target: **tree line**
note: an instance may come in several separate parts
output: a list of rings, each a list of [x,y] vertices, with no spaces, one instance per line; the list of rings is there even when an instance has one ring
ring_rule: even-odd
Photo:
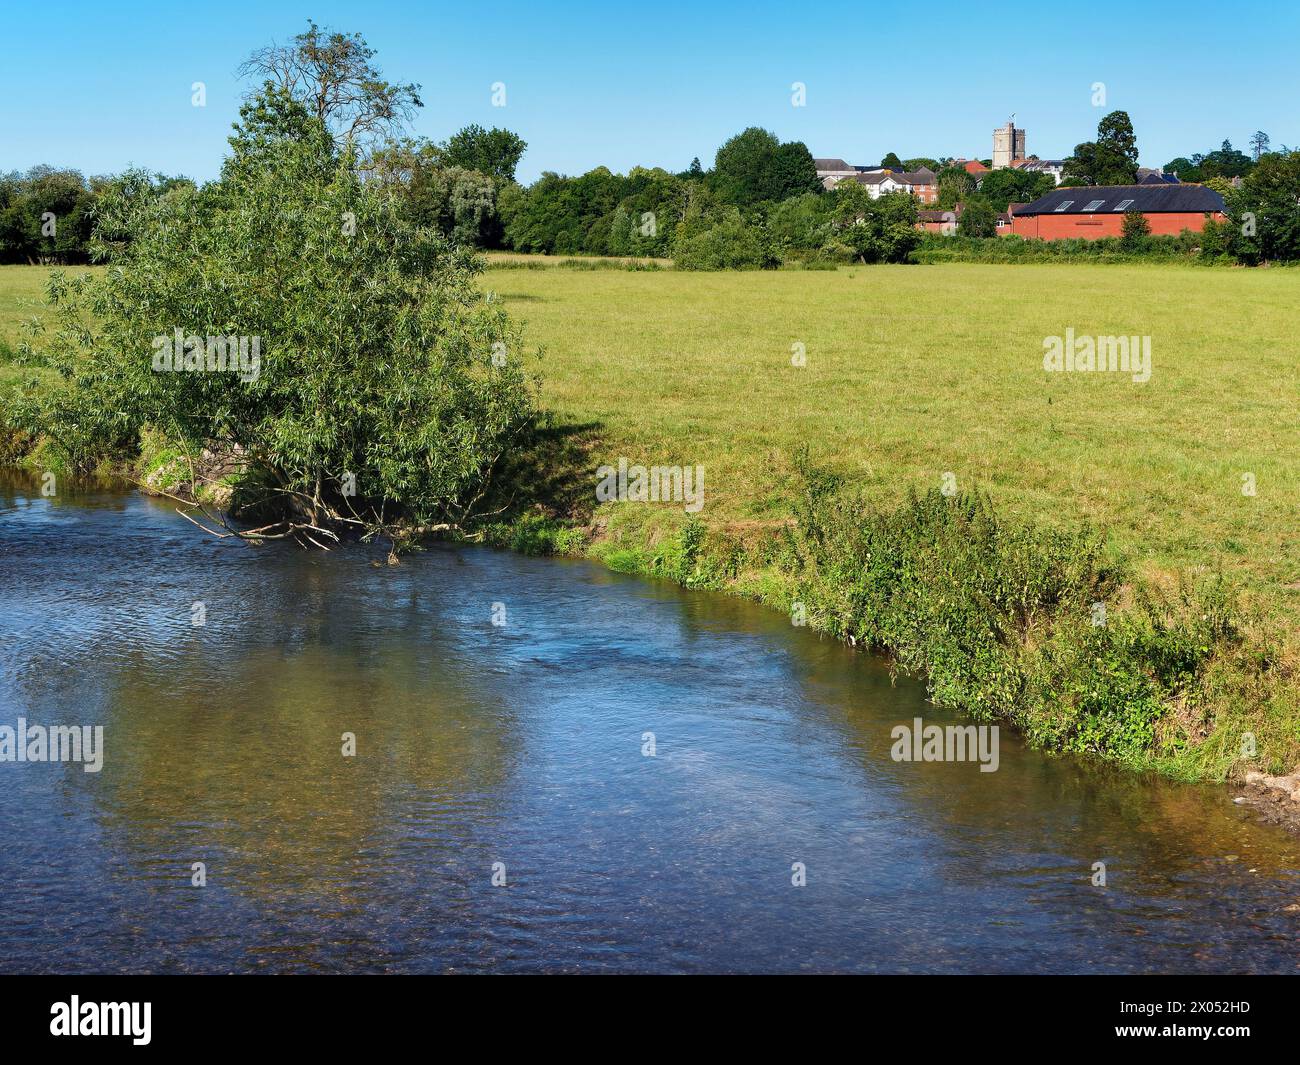
[[[546,254],[672,258],[680,269],[771,267],[786,261],[905,260],[918,239],[905,237],[900,228],[918,217],[912,197],[871,199],[856,181],[843,181],[832,191],[823,190],[808,146],[751,126],[722,143],[707,170],[697,157],[684,172],[642,166],[620,175],[603,166],[574,177],[547,171],[526,187],[515,179],[527,143],[510,130],[468,125],[442,143],[404,136],[407,121],[423,105],[418,84],[388,83],[373,63],[374,54],[360,34],[329,33],[312,24],[289,43],[258,50],[240,70],[299,102],[352,157],[361,178],[393,198],[414,224],[428,227],[460,246]],[[1203,181],[1222,193],[1240,237],[1212,232],[1206,247],[1244,262],[1300,258],[1293,150],[1270,151],[1266,133],[1252,136],[1253,159],[1226,141],[1215,151],[1171,160],[1164,168],[1186,181]],[[75,264],[88,262],[97,201],[117,180],[43,166],[0,178],[0,262]],[[973,238],[994,238],[998,214],[1014,203],[1029,203],[1055,188],[1051,175],[1010,167],[973,176],[952,159],[900,158],[892,151],[881,160],[881,167],[933,170],[937,176],[937,209],[953,212],[958,234]],[[1077,144],[1064,166],[1065,185],[1133,184],[1138,180],[1138,142],[1128,113],[1114,110],[1100,121],[1095,139]],[[152,183],[161,192],[193,182],[155,174]]]

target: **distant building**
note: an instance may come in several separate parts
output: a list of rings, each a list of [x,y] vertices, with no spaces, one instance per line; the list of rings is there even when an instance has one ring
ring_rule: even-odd
[[[937,201],[937,174],[925,167],[909,172],[896,168],[851,166],[840,159],[813,159],[824,188],[832,189],[843,180],[853,180],[864,186],[874,200],[889,192],[903,191],[914,195],[923,205]]]
[[[1010,207],[1013,234],[1024,237],[1049,240],[1069,238],[1095,239],[1121,235],[1124,215],[1131,211],[1141,212],[1154,235],[1176,235],[1184,229],[1200,232],[1208,219],[1222,221],[1226,217],[1223,197],[1212,189],[1200,185],[1159,183],[1137,185],[1061,187],[1028,205]]]
[[[1160,169],[1140,167],[1137,171],[1138,183],[1143,185],[1160,184],[1178,184],[1179,180],[1175,174],[1166,173]]]
[[[1004,127],[994,130],[993,141],[992,169],[996,170],[1011,167],[1016,161],[1024,159],[1026,154],[1026,143],[1025,130],[1016,128],[1010,120]]]
[[[857,174],[859,169],[838,158],[815,158],[814,162],[818,177],[821,181],[824,188],[830,189],[844,177],[851,177]]]
[[[923,167],[914,172],[883,170],[860,173],[853,178],[865,187],[873,199],[877,199],[886,193],[902,191],[912,194],[923,204],[935,203],[938,197],[937,174]]]
[[[1013,234],[1013,215],[1016,210],[1027,205],[1019,203],[1012,203],[1008,205],[1007,211],[998,213],[996,223],[996,235],[1001,236],[1007,236]]]
[[[1013,168],[1032,173],[1046,173],[1052,176],[1055,184],[1059,186],[1063,177],[1065,161],[1052,159],[1045,160],[1041,159],[1025,159],[1012,164]]]
[[[954,210],[949,211],[930,209],[925,209],[917,211],[918,219],[915,228],[924,231],[954,236],[961,212],[961,205],[957,204]]]

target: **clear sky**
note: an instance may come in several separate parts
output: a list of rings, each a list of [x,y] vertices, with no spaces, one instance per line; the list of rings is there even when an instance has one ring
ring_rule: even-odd
[[[1033,155],[1063,158],[1111,109],[1125,109],[1133,119],[1144,166],[1216,147],[1226,136],[1240,149],[1257,128],[1269,133],[1274,144],[1300,145],[1300,5],[1294,1],[1211,3],[1200,0],[989,5],[941,2],[883,7],[870,3],[659,2],[625,6],[604,2],[517,3],[317,2],[307,6],[270,0],[229,0],[208,4],[87,0],[7,0],[0,39],[0,172],[46,162],[104,174],[133,165],[205,179],[216,175],[242,90],[234,70],[254,47],[291,38],[312,17],[321,25],[365,34],[387,78],[421,83],[425,105],[412,132],[441,140],[468,123],[509,127],[530,143],[517,176],[528,182],[546,169],[578,174],[602,163],[619,172],[639,164],[684,169],[697,154],[707,168],[719,143],[746,126],[760,125],[807,144],[813,154],[875,164],[890,150],[902,156],[990,156],[993,129],[1014,113]],[[191,84],[206,83],[206,107],[191,106]],[[806,84],[806,107],[791,106],[793,82]],[[493,82],[506,86],[506,107],[491,105]],[[1094,82],[1106,86],[1105,107],[1092,105]]]

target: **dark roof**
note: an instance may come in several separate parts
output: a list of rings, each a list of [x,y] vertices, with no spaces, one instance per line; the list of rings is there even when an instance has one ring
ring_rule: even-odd
[[[1178,183],[1177,176],[1157,168],[1139,167],[1137,171],[1137,179],[1139,184],[1149,184],[1161,182],[1173,184]]]
[[[864,185],[874,185],[881,184],[888,180],[893,180],[896,184],[917,186],[932,185],[936,183],[936,176],[930,171],[923,169],[915,172],[904,172],[887,170],[864,173],[860,172],[850,178]]]
[[[898,183],[903,183],[899,180],[899,175],[894,172],[887,170],[882,171],[860,172],[850,178],[850,180],[854,180],[863,185],[871,185],[880,184],[887,180],[894,180]]]
[[[1224,212],[1224,202],[1220,194],[1204,186],[1188,184],[1163,184],[1147,185],[1059,187],[1041,198],[1014,211],[1016,217],[1058,213],[1063,214],[1108,213],[1119,209],[1119,204],[1129,200],[1122,209],[1152,213],[1187,212]],[[1086,210],[1088,204],[1098,200],[1103,201],[1091,211]]]
[[[814,164],[817,171],[850,171],[855,169],[843,159],[835,158],[814,158]]]
[[[936,183],[936,174],[927,168],[923,167],[916,171],[898,173],[895,178],[902,183],[914,185],[930,185]]]

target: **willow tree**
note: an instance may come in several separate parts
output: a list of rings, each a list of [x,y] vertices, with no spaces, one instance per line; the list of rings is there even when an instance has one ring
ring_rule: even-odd
[[[236,522],[209,512],[214,532],[251,538],[289,537],[326,546],[348,532],[403,538],[432,530],[468,528],[490,497],[493,475],[534,418],[533,389],[524,368],[519,337],[499,305],[487,301],[475,281],[479,261],[432,230],[414,225],[384,189],[360,179],[349,149],[340,150],[324,122],[284,91],[268,88],[245,104],[219,179],[199,189],[181,187],[159,196],[143,174],[131,175],[102,199],[94,250],[108,265],[103,277],[53,278],[50,287],[56,333],[45,346],[66,384],[35,397],[41,426],[72,461],[87,464],[130,443],[145,426],[156,430],[188,456],[201,478],[206,455],[236,465]]]
[[[376,54],[361,34],[323,30],[310,20],[306,31],[295,36],[288,44],[273,44],[255,51],[239,68],[240,75],[289,95],[327,128],[339,143],[356,144],[378,142],[397,134],[423,104],[418,83],[389,83],[372,60]]]

